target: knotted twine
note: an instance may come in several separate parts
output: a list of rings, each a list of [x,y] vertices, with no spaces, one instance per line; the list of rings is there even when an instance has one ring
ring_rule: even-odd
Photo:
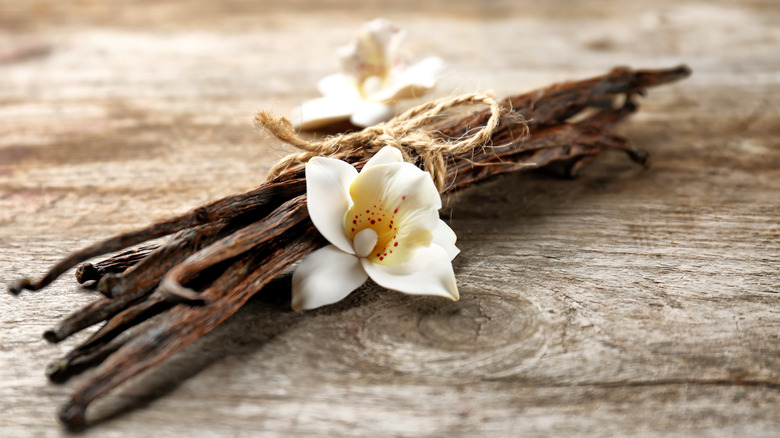
[[[307,141],[296,136],[291,122],[283,117],[276,117],[264,112],[259,112],[255,118],[256,123],[269,131],[280,140],[303,151],[286,156],[269,171],[268,180],[272,179],[288,169],[299,167],[315,156],[326,156],[334,158],[343,158],[350,154],[361,151],[371,154],[375,153],[384,146],[393,146],[400,151],[405,161],[414,163],[419,160],[424,170],[430,173],[439,191],[443,190],[445,182],[446,166],[445,154],[455,155],[464,153],[486,144],[491,138],[500,121],[502,110],[500,106],[492,96],[487,94],[467,94],[459,96],[441,99],[415,107],[388,121],[369,127],[357,132],[337,135],[318,141]],[[472,135],[466,135],[452,142],[437,136],[432,130],[425,129],[426,125],[436,120],[436,116],[453,107],[475,104],[483,104],[490,107],[491,116],[485,125]]]

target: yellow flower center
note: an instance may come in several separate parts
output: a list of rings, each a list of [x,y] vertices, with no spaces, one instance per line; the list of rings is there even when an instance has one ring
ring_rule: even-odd
[[[400,205],[391,207],[384,204],[381,199],[370,205],[355,204],[347,213],[345,223],[348,236],[357,245],[356,236],[365,229],[372,229],[376,234],[376,243],[370,252],[366,256],[359,254],[358,255],[368,258],[371,262],[386,265],[395,265],[393,255],[399,248],[398,234],[399,224],[396,219],[406,196],[402,196]],[[361,246],[366,245],[361,241]]]

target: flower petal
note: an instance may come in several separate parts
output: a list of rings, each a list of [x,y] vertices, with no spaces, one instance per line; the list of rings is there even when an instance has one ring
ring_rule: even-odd
[[[305,102],[293,110],[290,118],[294,127],[298,129],[309,130],[314,129],[340,121],[347,120],[358,105],[358,101],[351,98],[339,98],[335,96],[331,97],[324,97],[311,100]]]
[[[379,92],[368,97],[372,100],[382,102],[393,102],[398,99],[419,97],[433,89],[436,83],[439,72],[443,69],[444,63],[442,59],[435,57],[429,57],[413,65],[399,74],[392,86],[386,88]]]
[[[319,91],[324,95],[330,97],[345,99],[356,101],[360,99],[360,94],[355,81],[348,76],[343,74],[337,73],[325,77],[320,80],[317,85]]]
[[[350,122],[355,125],[361,127],[369,127],[390,119],[396,114],[393,107],[383,103],[364,101],[357,105],[353,113],[350,118]]]
[[[295,270],[292,277],[292,308],[297,311],[317,308],[340,301],[365,282],[368,277],[356,256],[344,253],[331,244],[308,255]]]
[[[371,76],[384,77],[393,64],[397,61],[398,49],[405,33],[386,20],[380,18],[367,23],[360,28],[356,37],[346,46],[339,49],[338,53],[342,66],[342,71],[355,78],[358,83],[362,83],[365,79]]]
[[[314,157],[307,162],[305,170],[307,193],[307,207],[312,221],[320,233],[331,243],[346,253],[353,254],[351,239],[347,237],[345,226],[345,215],[352,205],[352,200],[349,193],[350,186],[358,175],[354,167],[343,161],[335,159],[320,157]]]
[[[431,295],[447,297],[453,300],[459,300],[459,295],[454,274],[447,252],[436,244],[429,247],[419,249],[414,258],[409,264],[401,266],[389,266],[376,264],[366,259],[360,259],[363,269],[367,272],[369,277],[382,287],[408,294],[421,295]]]
[[[395,163],[399,163],[404,161],[401,152],[397,148],[390,146],[385,146],[376,153],[376,154],[367,161],[363,168],[364,171],[369,168],[377,165]]]
[[[457,237],[453,230],[443,221],[439,220],[437,227],[433,230],[433,244],[439,246],[445,250],[449,256],[449,260],[453,260],[458,255],[460,251],[455,245]]]
[[[442,207],[440,197],[429,174],[408,162],[377,165],[363,169],[350,187],[350,193],[354,204],[347,214],[350,237],[365,228],[370,227],[377,232],[379,239],[376,247],[377,252],[368,256],[375,263],[398,265],[408,263],[417,248],[429,246],[433,239],[433,231],[438,225],[438,209]]]

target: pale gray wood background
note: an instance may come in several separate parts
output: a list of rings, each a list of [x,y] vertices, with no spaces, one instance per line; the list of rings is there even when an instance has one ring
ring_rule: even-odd
[[[5,0],[0,3],[0,282],[41,273],[58,258],[91,242],[260,183],[271,164],[288,150],[250,126],[253,113],[262,108],[286,115],[299,102],[316,96],[315,81],[337,68],[333,53],[363,21],[384,15],[408,30],[408,47],[417,54],[443,56],[450,67],[433,97],[492,89],[500,97],[560,81],[604,73],[614,66],[669,67],[685,62],[695,71],[690,80],[650,92],[640,112],[624,126],[623,133],[652,153],[652,167],[645,171],[618,154],[607,154],[575,181],[543,175],[511,176],[448,199],[446,212],[463,252],[454,262],[462,297],[459,303],[404,296],[367,285],[342,303],[303,315],[289,312],[289,280],[280,280],[210,336],[90,409],[87,437],[312,435],[599,436],[777,436],[780,432],[780,60],[780,6],[774,1],[430,1],[372,2],[349,0],[323,2],[179,1],[78,2]],[[67,275],[42,292],[0,297],[0,437],[65,436],[54,414],[78,381],[58,386],[46,381],[42,369],[74,344],[47,345],[40,333],[95,297]]]

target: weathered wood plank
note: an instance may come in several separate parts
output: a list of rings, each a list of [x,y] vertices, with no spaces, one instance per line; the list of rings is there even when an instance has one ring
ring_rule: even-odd
[[[695,74],[686,83],[654,91],[624,131],[638,146],[652,152],[652,168],[643,171],[618,154],[605,156],[572,182],[545,175],[514,176],[449,198],[447,212],[463,253],[454,261],[462,296],[460,303],[402,296],[368,285],[340,304],[302,315],[289,312],[289,280],[279,280],[211,335],[94,407],[91,417],[104,420],[85,436],[310,434],[364,436],[379,431],[395,435],[583,435],[776,436],[780,431],[780,224],[780,77],[780,12],[772,2],[693,1],[631,2],[401,2],[379,6],[344,1],[297,5],[239,2],[171,1],[126,3],[0,2],[0,282],[43,272],[57,259],[94,241],[256,185],[285,149],[252,129],[250,119],[260,107],[283,113],[316,94],[315,80],[336,68],[331,54],[361,22],[383,14],[407,28],[412,50],[443,55],[451,66],[438,95],[489,88],[502,96],[562,80],[600,74],[614,66],[663,67],[688,62]],[[64,354],[71,345],[47,345],[40,334],[96,295],[64,277],[42,292],[0,299],[0,436],[63,435],[53,413],[79,381],[54,386],[42,376],[46,363]]]

